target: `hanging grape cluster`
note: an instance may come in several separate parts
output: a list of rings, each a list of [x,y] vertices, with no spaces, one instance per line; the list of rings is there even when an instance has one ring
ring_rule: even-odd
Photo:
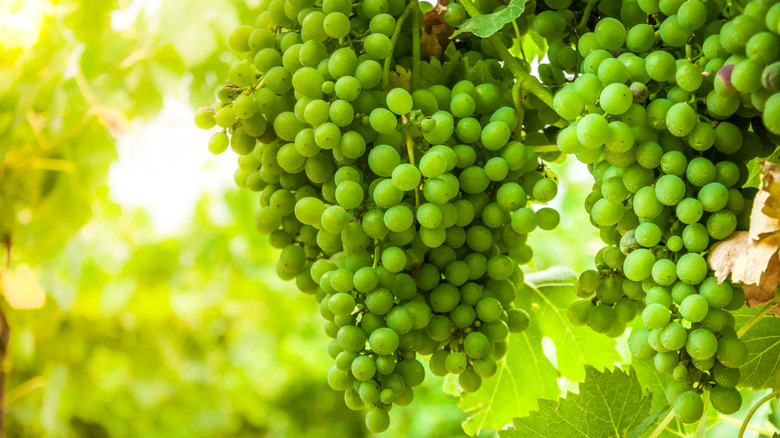
[[[523,116],[536,114],[533,108],[511,98],[512,75],[495,59],[485,59],[470,46],[481,44],[465,35],[455,38],[463,74],[437,78],[432,86],[419,87],[419,63],[429,59],[419,41],[420,5],[396,0],[366,0],[355,5],[349,0],[271,0],[263,3],[255,25],[238,27],[230,36],[230,48],[243,59],[230,68],[227,85],[217,92],[218,104],[195,113],[196,125],[205,129],[220,127],[208,144],[215,155],[230,148],[239,155],[235,179],[237,185],[260,193],[255,225],[280,252],[276,268],[278,275],[317,299],[327,335],[333,339],[328,349],[335,363],[328,373],[329,386],[344,393],[346,405],[355,410],[368,408],[366,423],[371,432],[387,430],[391,407],[411,404],[414,394],[412,388],[423,382],[426,373],[418,355],[430,356],[430,370],[437,375],[455,374],[463,391],[478,391],[483,378],[492,376],[506,351],[508,334],[526,329],[529,314],[513,305],[524,274],[518,265],[530,262],[533,252],[525,240],[534,229],[551,230],[559,224],[559,214],[551,208],[531,208],[531,202],[544,203],[557,196],[555,177],[523,139],[531,134],[544,135],[539,128],[523,130]],[[396,67],[412,72],[412,86],[390,86]],[[476,83],[468,79],[468,71],[480,61],[492,77]],[[466,13],[454,3],[443,16],[447,22],[463,21]]]
[[[556,77],[555,111],[571,123],[557,134],[558,148],[587,164],[595,180],[593,192],[587,197],[585,207],[605,244],[596,257],[596,269],[583,272],[576,286],[581,299],[569,306],[570,320],[615,337],[639,314],[644,327],[631,333],[629,348],[636,360],[652,360],[657,370],[675,377],[666,394],[679,420],[690,423],[700,419],[704,408],[701,393],[707,389],[712,406],[727,415],[741,408],[741,396],[735,388],[740,378],[739,368],[747,358],[747,349],[734,330],[734,318],[729,312],[745,304],[744,291],[729,281],[718,283],[704,258],[711,245],[748,226],[754,189],[742,188],[747,178],[746,163],[775,149],[771,90],[761,79],[770,76],[780,43],[775,34],[767,31],[778,25],[768,12],[770,2],[751,1],[742,14],[732,16],[724,1],[641,0],[625,2],[600,1],[579,24],[567,19],[571,12],[555,10],[554,2],[546,2],[551,9],[538,13],[534,24],[550,45],[550,64],[545,68]]]

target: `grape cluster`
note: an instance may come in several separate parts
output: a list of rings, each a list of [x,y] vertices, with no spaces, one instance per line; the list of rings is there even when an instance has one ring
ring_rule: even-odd
[[[734,330],[734,318],[729,312],[745,304],[744,291],[727,280],[720,284],[710,271],[704,256],[712,244],[729,236],[736,230],[747,230],[754,189],[742,188],[747,178],[747,161],[767,154],[775,148],[758,111],[751,107],[751,94],[728,85],[718,69],[737,60],[749,64],[754,57],[745,60],[745,39],[727,60],[725,47],[734,45],[743,32],[741,15],[727,22],[720,20],[726,2],[691,0],[643,0],[616,5],[602,2],[583,23],[593,30],[575,37],[566,24],[545,36],[559,39],[557,56],[551,55],[551,67],[579,73],[574,79],[563,81],[554,98],[554,110],[571,124],[560,130],[556,138],[560,150],[588,164],[595,180],[594,191],[586,198],[586,209],[606,245],[596,256],[596,269],[583,272],[576,285],[580,298],[567,311],[572,322],[611,336],[619,336],[638,314],[645,328],[631,333],[629,349],[638,360],[652,360],[657,370],[675,377],[666,394],[678,418],[684,422],[698,421],[703,413],[702,390],[709,390],[711,404],[722,413],[731,414],[741,407],[741,396],[735,388],[740,379],[739,368],[746,360],[747,349]],[[761,24],[748,35],[758,34]]]
[[[409,405],[426,372],[417,355],[430,356],[430,370],[437,375],[455,374],[463,391],[478,391],[483,378],[492,376],[506,351],[508,334],[526,329],[530,316],[512,305],[524,274],[518,265],[530,262],[534,251],[525,243],[530,231],[555,229],[560,219],[554,208],[530,208],[530,202],[545,203],[557,195],[555,179],[534,150],[522,143],[523,125],[508,92],[503,66],[493,59],[488,63],[494,82],[475,83],[465,78],[408,91],[402,87],[385,88],[390,67],[411,65],[410,15],[419,13],[417,2],[407,4],[394,0],[365,0],[354,5],[350,0],[267,0],[254,26],[241,26],[230,35],[230,47],[246,59],[230,67],[228,85],[218,90],[218,105],[196,111],[195,123],[204,130],[219,126],[208,145],[213,154],[230,148],[239,155],[235,183],[261,194],[255,225],[280,252],[275,271],[282,280],[294,280],[300,291],[313,295],[326,322],[324,332],[333,339],[328,349],[335,363],[328,373],[329,386],[343,392],[347,407],[357,410],[369,407],[365,422],[372,433],[388,429],[390,407]],[[476,52],[462,49],[466,63],[474,60]]]
[[[780,63],[777,59],[780,55],[780,5],[773,1],[751,1],[745,5],[743,13],[722,24],[719,33],[708,36],[703,43],[703,54],[708,59],[707,68],[710,73],[717,73],[712,93],[718,95],[712,102],[720,104],[711,108],[722,117],[736,114],[744,117],[762,116],[763,124],[775,143],[780,132]]]

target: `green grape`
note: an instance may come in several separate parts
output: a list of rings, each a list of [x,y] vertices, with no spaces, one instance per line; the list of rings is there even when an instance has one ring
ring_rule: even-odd
[[[662,329],[669,323],[670,317],[670,313],[669,309],[661,304],[655,303],[646,306],[642,313],[642,320],[645,327],[652,330],[655,329]]]
[[[415,189],[420,184],[421,178],[421,173],[414,165],[408,164],[402,164],[395,167],[392,173],[392,182],[391,184],[397,188],[397,190],[407,191]]]
[[[668,111],[666,117],[666,125],[668,130],[674,135],[680,137],[686,136],[696,127],[697,117],[695,110],[691,106],[686,103],[675,103]]]
[[[751,37],[746,46],[746,54],[751,60],[764,65],[773,62],[780,54],[780,40],[776,34],[771,32],[759,32]]]
[[[648,249],[638,249],[628,254],[624,262],[623,270],[627,278],[634,281],[641,281],[651,276],[653,266],[655,262],[655,256]]]
[[[511,133],[509,126],[505,123],[501,121],[493,121],[484,127],[481,133],[481,141],[484,147],[490,150],[497,150],[506,145],[509,140]]]
[[[705,360],[714,356],[718,349],[718,341],[714,334],[711,331],[701,328],[690,331],[686,344],[686,351],[690,354],[692,358],[699,360]]]
[[[555,94],[553,102],[553,107],[561,117],[568,120],[572,120],[579,116],[584,111],[585,105],[584,97],[574,89],[566,87]]]
[[[367,54],[376,60],[382,60],[390,56],[393,50],[392,42],[388,36],[380,33],[372,33],[365,38],[364,43],[364,48]]]
[[[648,51],[655,43],[655,32],[651,25],[649,25],[644,23],[635,25],[629,29],[626,35],[626,45],[633,53],[640,53]]]
[[[654,80],[658,82],[668,82],[673,80],[676,72],[676,68],[674,56],[668,52],[664,51],[655,51],[646,56],[646,70],[648,75]]]
[[[600,98],[600,106],[608,113],[614,115],[620,115],[626,112],[633,102],[633,94],[627,85],[619,83],[613,83],[605,87],[601,93]]]
[[[706,227],[709,236],[717,240],[722,240],[728,237],[736,230],[737,222],[736,216],[731,210],[722,210],[712,214],[707,220]]]
[[[698,421],[702,416],[704,408],[703,403],[699,394],[693,391],[686,391],[679,395],[674,401],[673,409],[676,417],[684,423],[692,423]]]
[[[656,181],[655,192],[656,197],[662,204],[670,206],[675,206],[685,197],[686,191],[685,182],[677,176],[673,175],[663,175]]]
[[[401,115],[409,113],[411,111],[413,104],[412,96],[409,92],[401,88],[394,88],[388,92],[386,101],[389,109],[396,114]]]
[[[626,39],[626,30],[622,23],[618,20],[613,18],[604,18],[598,22],[595,28],[596,41],[604,48],[608,50],[616,50],[623,46]]]
[[[634,211],[639,218],[644,219],[655,219],[663,210],[663,205],[657,197],[654,188],[646,186],[638,190],[635,195],[633,205]]]
[[[381,408],[377,407],[372,407],[368,412],[366,416],[366,426],[370,432],[375,433],[380,433],[385,431],[389,428],[390,420],[389,415],[387,411]]]
[[[701,187],[714,181],[715,180],[716,172],[715,166],[709,159],[702,157],[696,157],[689,162],[686,171],[686,179],[695,186]]]
[[[691,31],[688,29],[681,23],[676,14],[675,14],[668,17],[662,22],[659,30],[659,34],[663,42],[672,47],[683,47],[691,36]]]
[[[580,142],[586,147],[591,148],[595,148],[599,147],[605,143],[609,135],[609,125],[607,121],[603,116],[596,114],[588,114],[579,121],[577,127],[577,136]]]
[[[629,339],[628,344],[629,350],[634,358],[642,360],[647,360],[655,356],[656,352],[648,343],[648,339],[650,331],[646,329],[642,329],[633,333]]]
[[[738,390],[734,388],[726,388],[719,385],[714,385],[710,391],[710,401],[713,407],[719,412],[726,415],[732,414],[738,411],[742,404],[742,397]]]
[[[591,311],[588,317],[588,325],[595,331],[599,333],[605,333],[611,330],[617,319],[617,314],[611,305],[599,304]]]
[[[677,19],[683,27],[689,30],[694,31],[702,27],[706,24],[708,12],[707,13],[707,8],[701,0],[687,0],[681,5],[677,11]]]
[[[716,354],[719,362],[726,367],[731,368],[739,368],[747,361],[748,351],[743,341],[735,336],[725,336],[719,340]]]
[[[554,11],[543,11],[535,17],[534,24],[535,30],[543,37],[549,39],[554,39],[559,36],[565,31],[566,23],[560,14]]]

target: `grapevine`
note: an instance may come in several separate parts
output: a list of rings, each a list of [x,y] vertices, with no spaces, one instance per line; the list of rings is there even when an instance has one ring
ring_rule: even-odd
[[[454,375],[463,393],[477,392],[505,361],[510,333],[524,332],[533,316],[515,302],[526,286],[522,266],[532,262],[534,250],[527,242],[529,233],[555,229],[561,220],[557,210],[544,205],[557,197],[557,177],[548,164],[570,157],[587,165],[595,184],[584,206],[605,245],[595,256],[595,267],[579,274],[567,316],[571,323],[617,339],[626,334],[631,355],[670,377],[665,396],[675,418],[686,424],[701,420],[707,401],[721,414],[733,414],[741,408],[740,369],[748,360],[748,348],[740,337],[755,321],[738,333],[734,313],[747,303],[741,282],[722,277],[706,259],[716,245],[749,228],[757,189],[747,186],[750,161],[773,154],[780,139],[780,30],[780,4],[764,0],[742,3],[719,0],[570,1],[562,0],[496,2],[464,0],[436,5],[400,0],[265,0],[253,25],[240,26],[229,35],[229,46],[239,59],[230,69],[215,106],[197,110],[194,123],[203,130],[218,127],[207,145],[214,155],[230,149],[239,156],[235,184],[260,194],[255,226],[280,253],[275,272],[318,301],[334,364],[328,373],[328,385],[341,392],[349,409],[365,410],[368,430],[379,433],[390,428],[389,410],[413,403],[413,389],[425,380],[425,360],[434,376]],[[523,46],[533,39],[546,53],[534,75]]]

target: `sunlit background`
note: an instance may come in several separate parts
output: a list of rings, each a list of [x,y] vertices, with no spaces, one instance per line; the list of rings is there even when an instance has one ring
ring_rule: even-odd
[[[234,56],[227,52],[226,36],[237,24],[254,22],[253,1],[207,0],[60,1],[4,0],[0,2],[0,172],[0,228],[15,236],[6,273],[19,278],[18,287],[4,289],[11,306],[5,306],[12,332],[7,367],[6,428],[10,437],[216,437],[220,436],[319,437],[367,435],[361,413],[347,410],[340,394],[329,389],[324,379],[331,364],[316,302],[275,277],[275,252],[252,226],[258,196],[233,187],[234,155],[211,156],[206,146],[210,133],[196,129],[191,114],[198,106],[209,105]],[[597,238],[581,205],[593,182],[582,164],[552,164],[563,181],[554,205],[563,214],[560,229],[532,237],[535,270],[562,263],[578,271],[588,267]],[[393,427],[384,436],[464,437],[460,424],[466,418],[453,397],[441,391],[444,382],[429,373],[412,406],[391,411]]]

